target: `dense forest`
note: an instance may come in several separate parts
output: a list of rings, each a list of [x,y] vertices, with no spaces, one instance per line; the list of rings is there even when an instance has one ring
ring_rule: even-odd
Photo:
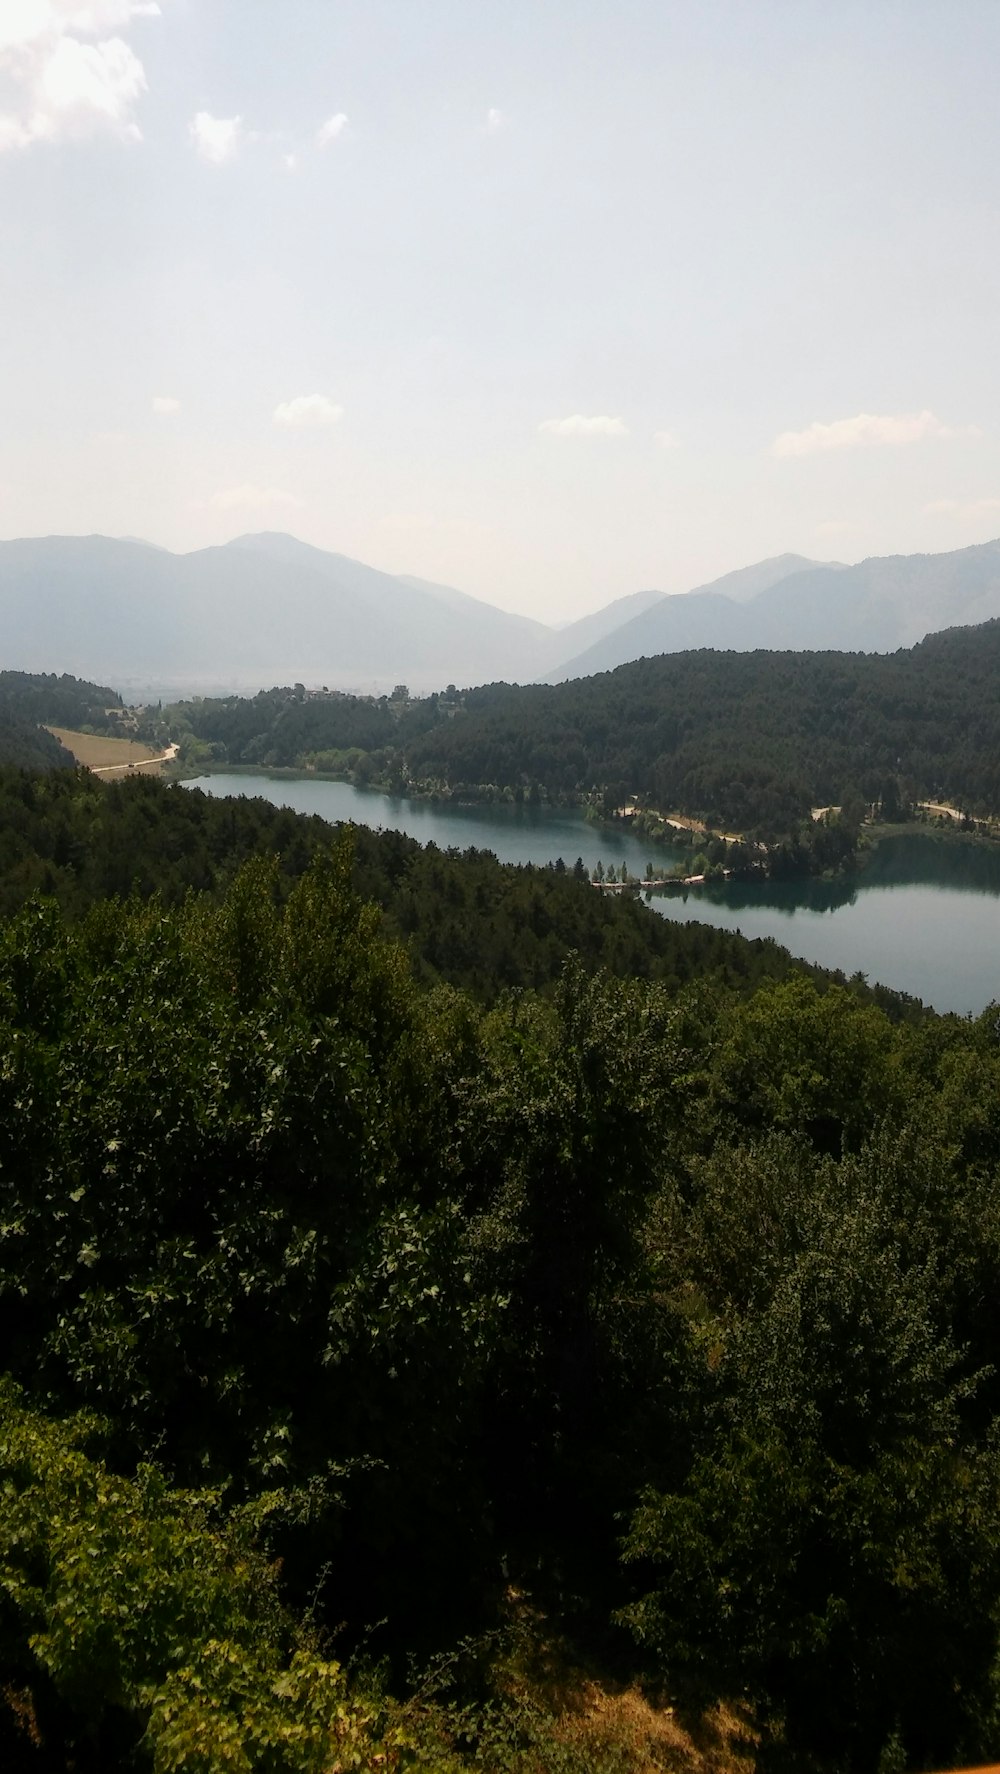
[[[1000,1039],[995,1011],[966,1022],[795,967],[778,948],[658,919],[638,903],[596,894],[575,869],[505,870],[492,857],[426,851],[394,834],[342,833],[259,802],[221,802],[146,779],[105,787],[79,773],[1,775],[0,1319],[6,1387],[0,1394],[0,1748],[11,1768],[305,1770],[474,1766],[537,1774],[677,1767],[668,1747],[591,1734],[529,1685],[523,1671],[557,1643],[594,1678],[702,1720],[723,1700],[744,1722],[756,1767],[879,1772],[995,1754],[1000,1740],[1000,1214]]]
[[[637,794],[662,810],[679,809],[746,831],[782,836],[814,806],[854,802],[860,807],[887,800],[894,809],[918,798],[954,800],[971,811],[996,812],[1000,802],[1000,622],[934,635],[910,650],[887,656],[825,653],[697,653],[666,655],[554,687],[487,687],[468,693],[462,714],[413,741],[407,757],[413,774],[449,783],[536,783],[556,791],[598,787],[615,803]]]
[[[941,633],[895,655],[701,652],[665,655],[553,687],[495,685],[423,699],[311,696],[301,686],[253,697],[189,703],[166,712],[190,762],[327,769],[362,782],[475,798],[497,794],[575,799],[589,796],[610,810],[633,798],[662,811],[680,811],[773,842],[795,834],[814,806],[847,806],[854,829],[866,808],[877,805],[887,819],[897,817],[918,799],[946,800],[983,816],[1000,809],[1000,621]]]
[[[360,782],[374,781],[401,786],[408,745],[461,704],[460,694],[412,698],[403,684],[392,697],[352,695],[333,691],[309,692],[300,684],[263,691],[252,697],[201,698],[177,703],[148,714],[142,732],[146,738],[178,738],[187,765],[229,765],[241,767],[308,768],[350,775]]]
[[[120,694],[106,686],[102,686],[64,674],[33,674],[9,670],[0,671],[0,707],[11,717],[31,723],[42,722],[65,728],[117,733],[125,708]]]
[[[72,768],[74,760],[53,736],[35,722],[11,715],[0,705],[0,760],[7,764],[43,770],[65,768]]]

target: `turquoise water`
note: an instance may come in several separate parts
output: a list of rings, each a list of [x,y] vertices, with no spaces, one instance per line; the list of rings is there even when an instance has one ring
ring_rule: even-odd
[[[483,808],[393,797],[340,782],[303,778],[273,778],[262,775],[217,773],[186,784],[216,795],[256,795],[300,812],[319,815],[331,821],[350,821],[378,829],[394,829],[438,847],[478,848],[493,851],[501,861],[544,866],[561,858],[569,867],[580,857],[590,872],[600,859],[606,869],[612,862],[619,871],[623,860],[631,873],[644,876],[647,860],[661,871],[691,853],[644,842],[628,833],[593,825],[573,809],[532,809],[500,803]]]
[[[810,961],[908,992],[941,1010],[976,1013],[1000,995],[1000,849],[951,843],[916,834],[882,840],[869,866],[854,880],[718,885],[648,899],[658,914],[682,920],[698,920],[753,937],[770,937]],[[575,811],[494,806],[476,808],[392,798],[345,783],[236,774],[217,774],[186,784],[214,795],[251,795],[329,819],[403,831],[424,844],[492,850],[502,861],[543,865],[561,858],[569,867],[580,857],[590,872],[598,861],[643,877],[648,861],[659,872],[691,854],[648,842],[633,834],[591,824]]]

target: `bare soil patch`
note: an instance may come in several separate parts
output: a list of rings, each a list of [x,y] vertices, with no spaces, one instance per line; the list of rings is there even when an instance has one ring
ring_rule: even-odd
[[[703,820],[680,814],[659,815],[665,824],[675,829],[687,831],[700,836],[719,838],[728,843],[739,843],[744,841],[744,834],[708,828]]]
[[[48,730],[80,764],[96,773],[125,772],[136,769],[157,772],[170,753],[160,753],[135,740],[94,735],[50,726]]]

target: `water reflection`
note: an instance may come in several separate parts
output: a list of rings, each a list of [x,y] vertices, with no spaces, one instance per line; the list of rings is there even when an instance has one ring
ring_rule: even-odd
[[[682,898],[691,898],[736,912],[767,907],[792,916],[796,911],[806,910],[818,913],[831,912],[856,902],[859,887],[858,878],[853,876],[828,881],[816,878],[806,878],[789,882],[757,881],[708,882],[702,887],[685,891]]]
[[[873,890],[910,889],[917,886],[933,888],[944,894],[965,893],[1000,895],[1000,847],[970,840],[943,839],[932,831],[886,837],[872,848],[863,867],[853,874],[830,879],[809,877],[788,881],[709,882],[687,894],[733,913],[767,908],[792,917],[798,912],[831,913],[856,904],[860,895]]]
[[[655,913],[679,921],[701,921],[754,937],[770,937],[809,961],[906,991],[943,1011],[978,1012],[1000,995],[1000,848],[916,831],[883,839],[857,876],[784,882],[710,883],[698,888],[647,896]],[[327,818],[402,830],[425,844],[490,850],[503,861],[541,865],[560,859],[570,868],[579,856],[590,873],[599,861],[642,879],[648,863],[659,876],[680,862],[690,866],[691,850],[659,845],[634,834],[591,824],[575,811],[494,806],[458,807],[446,802],[396,801],[345,783],[228,774],[200,780],[196,785],[213,794],[250,794]]]

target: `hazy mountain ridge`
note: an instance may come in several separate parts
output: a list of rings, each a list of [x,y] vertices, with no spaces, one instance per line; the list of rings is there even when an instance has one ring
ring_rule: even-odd
[[[883,651],[913,645],[928,633],[952,626],[968,626],[1000,615],[1000,540],[943,554],[871,557],[851,567],[814,569],[790,575],[756,599],[753,607],[771,622],[794,627],[788,646],[857,650],[865,644],[858,639],[859,624],[866,623],[872,631],[867,650]]]
[[[567,646],[581,650],[600,643],[606,638],[655,605],[661,602],[667,594],[653,589],[629,594],[618,598],[595,612],[564,625],[550,635],[548,661],[550,665],[567,656]]]
[[[704,647],[728,650],[752,650],[759,647],[781,647],[787,644],[779,632],[772,632],[763,613],[747,614],[746,609],[779,582],[804,570],[842,570],[837,563],[817,563],[797,554],[788,553],[730,572],[679,597],[664,595],[609,635],[604,646],[600,640],[574,656],[564,650],[562,662],[545,676],[551,681],[589,675],[641,657]]]
[[[779,647],[782,643],[776,631],[765,629],[746,607],[706,589],[697,593],[665,597],[649,609],[578,654],[565,656],[561,664],[540,675],[550,682],[594,675],[643,657],[706,648],[717,650],[753,650],[759,647]]]
[[[840,562],[818,562],[795,553],[787,552],[729,572],[714,580],[693,588],[688,595],[696,596],[710,591],[740,604],[751,602],[778,583],[796,573],[811,570],[845,570]]]
[[[1000,540],[940,555],[873,557],[854,566],[812,562],[790,553],[748,566],[681,596],[646,590],[623,597],[559,630],[418,577],[391,574],[279,533],[264,532],[186,554],[173,554],[143,541],[102,537],[49,537],[0,542],[0,599],[6,664],[25,670],[64,671],[123,684],[159,682],[206,689],[263,687],[281,681],[381,692],[403,681],[420,694],[453,683],[555,681],[607,671],[638,658],[692,649],[893,651],[945,627],[970,625],[1000,614]]]
[[[598,643],[575,655],[567,650],[560,666],[544,675],[550,682],[592,675],[644,657],[699,648],[740,651],[767,649],[892,652],[946,627],[971,625],[1000,615],[1000,542],[995,541],[943,554],[873,557],[854,565],[809,562],[791,553],[745,568],[680,597],[666,597]]]
[[[397,577],[286,537],[266,535],[181,555],[104,537],[52,537],[0,543],[0,596],[7,662],[25,670],[61,669],[124,681],[155,675],[192,684],[222,680],[245,684],[298,680],[351,688],[383,688],[399,679],[427,691],[449,680],[471,683],[487,677],[517,677],[526,661],[533,666],[538,639],[552,632],[456,592],[454,603]]]

